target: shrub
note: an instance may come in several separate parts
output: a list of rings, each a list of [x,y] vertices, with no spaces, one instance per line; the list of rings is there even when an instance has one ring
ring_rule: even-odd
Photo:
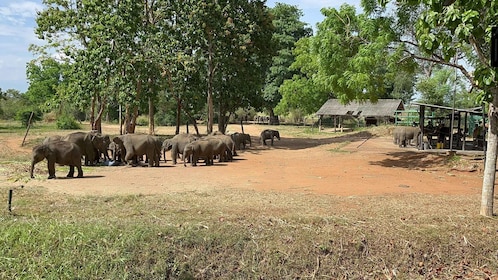
[[[16,120],[20,121],[24,126],[28,126],[31,118],[31,123],[33,123],[42,119],[42,115],[41,111],[34,109],[36,110],[28,109],[22,109],[16,113]]]
[[[61,115],[57,120],[56,125],[58,129],[63,129],[67,130],[72,129],[80,129],[80,125],[79,124],[75,119],[74,117],[66,115]]]
[[[136,124],[139,126],[148,126],[149,124],[148,116],[142,115],[137,117]]]

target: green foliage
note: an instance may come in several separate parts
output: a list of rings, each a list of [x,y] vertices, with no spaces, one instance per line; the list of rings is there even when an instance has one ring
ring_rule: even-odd
[[[27,108],[17,111],[16,116],[16,120],[20,121],[23,126],[28,126],[29,122],[34,123],[41,120],[43,116],[43,114],[40,110]]]
[[[58,129],[69,130],[76,129],[80,129],[81,127],[77,121],[76,122],[75,118],[69,115],[68,115],[65,114],[58,117],[57,116],[56,126]]]
[[[276,106],[282,97],[280,91],[280,87],[286,79],[290,79],[295,75],[300,73],[289,66],[296,60],[293,52],[295,48],[295,44],[299,39],[311,36],[312,32],[311,28],[299,20],[303,14],[297,7],[280,3],[276,3],[275,7],[271,11],[274,17],[273,22],[275,29],[272,39],[278,48],[277,53],[272,59],[272,64],[267,74],[265,86],[263,91],[264,107],[271,110]]]
[[[60,98],[73,101],[80,108],[107,108],[106,101],[122,105],[129,118],[138,111],[145,112],[149,97],[156,102],[163,92],[169,96],[166,102],[176,104],[175,109],[182,110],[190,117],[196,114],[206,103],[206,91],[213,96],[221,115],[230,112],[243,105],[248,106],[260,93],[272,49],[270,41],[272,26],[267,10],[261,2],[244,0],[215,2],[191,1],[113,1],[98,1],[92,0],[76,5],[67,0],[44,0],[46,8],[38,13],[36,34],[49,43],[45,46],[31,49],[42,53],[48,50],[62,52],[70,63],[63,73],[64,84],[57,86],[57,93]]]
[[[148,116],[142,115],[141,115],[137,117],[136,122],[138,126],[147,126],[149,125],[149,121]]]

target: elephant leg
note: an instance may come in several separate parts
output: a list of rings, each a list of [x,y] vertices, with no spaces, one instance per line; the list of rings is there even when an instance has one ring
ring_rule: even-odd
[[[48,163],[48,170],[49,174],[48,179],[52,179],[56,178],[55,173],[55,161],[49,160]]]
[[[77,176],[78,178],[82,178],[83,176],[83,171],[81,165],[78,165],[76,166],[78,170],[78,174]]]
[[[70,165],[69,168],[69,172],[66,177],[70,177],[70,178],[74,177],[74,165]]]

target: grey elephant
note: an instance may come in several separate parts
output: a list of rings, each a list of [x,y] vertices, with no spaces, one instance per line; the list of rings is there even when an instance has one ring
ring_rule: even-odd
[[[43,141],[42,144],[47,144],[51,142],[58,141],[59,141],[63,140],[64,136],[58,135],[47,136]]]
[[[74,168],[78,168],[78,173],[77,177],[83,177],[83,173],[81,161],[81,152],[78,146],[73,143],[65,141],[53,141],[36,146],[32,150],[32,158],[30,172],[30,177],[34,179],[34,166],[39,162],[47,158],[48,166],[48,172],[49,174],[48,179],[56,178],[55,173],[55,164],[69,165],[69,172],[66,177],[74,177]]]
[[[241,149],[246,149],[246,148],[247,143],[250,147],[252,144],[250,135],[245,133],[240,133],[236,132],[231,135],[232,140],[235,142],[235,146],[240,150]]]
[[[190,159],[191,165],[196,167],[198,159],[201,158],[205,160],[206,165],[213,165],[213,146],[211,142],[207,140],[200,139],[189,143],[185,147],[183,153],[183,162],[185,167],[187,163],[187,159]]]
[[[109,150],[109,146],[111,142],[110,136],[99,133],[94,133],[94,137],[92,138],[92,142],[95,149],[95,153],[96,155],[95,159],[98,164],[102,154],[103,161],[111,160],[110,159],[108,152]]]
[[[205,140],[209,141],[213,148],[213,159],[218,158],[220,163],[221,162],[225,162],[230,161],[233,159],[227,145],[219,135],[213,135],[215,136],[208,135],[210,136],[203,137],[199,140]]]
[[[261,144],[263,145],[267,145],[266,142],[266,140],[270,139],[271,141],[270,143],[272,147],[274,143],[274,138],[276,138],[280,141],[281,138],[280,137],[279,131],[276,130],[266,129],[262,131],[260,135]]]
[[[400,127],[396,127],[393,131],[393,143],[399,145],[399,147],[407,147],[405,146],[411,145],[411,141],[415,139],[415,145],[418,146],[421,134],[421,130],[420,127],[402,126],[398,126]]]
[[[101,135],[97,133],[93,132],[75,132],[69,134],[62,138],[62,140],[74,143],[79,147],[81,152],[85,159],[85,165],[93,165],[97,159],[97,155],[96,150],[100,147],[104,146],[105,138]]]
[[[223,134],[218,133],[212,136],[220,139],[226,144],[227,148],[227,159],[231,161],[233,158],[233,156],[237,156],[237,148],[234,141],[232,140],[231,136]]]
[[[123,160],[123,152],[118,144],[112,141],[111,142],[108,147],[108,148],[111,153],[111,160],[114,161],[118,161],[122,162]]]
[[[197,140],[199,137],[196,136],[192,134],[185,133],[181,133],[176,135],[172,138],[164,140],[163,144],[162,145],[162,150],[165,161],[166,159],[166,151],[172,150],[171,151],[171,156],[173,164],[177,164],[177,159],[179,155],[182,155],[184,149],[187,144]]]
[[[136,162],[137,158],[146,155],[148,162],[149,167],[155,166],[159,166],[159,160],[160,150],[158,147],[156,139],[152,136],[148,135],[134,134],[127,134],[114,137],[112,141],[117,144],[119,148],[124,154],[124,162],[131,164],[135,161]]]

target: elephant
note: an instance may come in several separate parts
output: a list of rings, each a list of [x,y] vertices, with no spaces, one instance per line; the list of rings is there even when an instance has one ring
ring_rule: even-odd
[[[197,162],[199,158],[205,159],[206,166],[213,165],[213,144],[206,140],[200,139],[189,143],[184,147],[183,156],[183,162],[185,167],[187,162],[190,157],[191,165],[193,166],[197,166]]]
[[[124,161],[129,164],[134,162],[129,161],[136,159],[141,156],[145,154],[148,159],[148,166],[151,167],[155,166],[159,166],[159,160],[160,150],[154,137],[149,135],[131,134],[119,135],[121,136],[114,137],[112,141],[117,144],[119,148],[125,154]]]
[[[95,135],[93,139],[92,138],[92,142],[94,146],[96,154],[96,161],[98,164],[99,158],[100,160],[100,155],[103,155],[103,161],[110,160],[110,158],[108,152],[110,143],[111,143],[110,137],[111,136],[98,133],[95,133]]]
[[[122,162],[123,160],[123,152],[118,144],[112,141],[111,142],[108,147],[108,148],[111,153],[112,161],[118,161]]]
[[[79,148],[76,144],[66,141],[51,141],[51,142],[33,147],[32,152],[32,159],[30,173],[30,177],[34,179],[34,165],[46,158],[48,162],[48,170],[49,174],[48,179],[56,178],[55,173],[55,164],[57,163],[63,165],[69,165],[69,172],[66,177],[74,177],[74,168],[78,168],[78,173],[77,177],[83,177],[83,173],[81,159],[82,156]]]
[[[62,140],[71,142],[75,144],[79,147],[82,154],[85,158],[85,165],[93,165],[97,159],[97,155],[96,150],[98,150],[98,147],[102,147],[106,145],[105,142],[105,137],[98,133],[92,132],[75,132],[69,134],[62,138]],[[110,137],[109,140],[110,143]]]
[[[237,156],[237,151],[236,153],[237,148],[234,141],[232,140],[231,136],[217,133],[218,134],[216,134],[212,136],[220,139],[226,144],[227,148],[227,159],[231,161],[233,158],[233,156]]]
[[[235,146],[240,150],[242,145],[242,149],[245,149],[247,144],[249,144],[250,147],[252,145],[251,138],[249,134],[234,132],[231,136],[232,140],[235,142]]]
[[[271,139],[271,146],[273,146],[274,141],[274,137],[275,137],[280,141],[281,138],[280,137],[279,131],[276,130],[266,129],[262,131],[260,135],[260,138],[262,145],[267,145],[266,142],[267,139]]]
[[[167,139],[163,142],[162,146],[162,150],[165,161],[166,159],[166,151],[171,150],[171,156],[173,164],[176,164],[178,156],[182,154],[186,145],[191,142],[195,141],[200,137],[194,136],[196,135],[185,133],[181,133],[183,134],[178,134],[173,137],[174,138]]]
[[[411,140],[415,139],[415,145],[418,146],[421,134],[421,130],[420,127],[400,126],[401,127],[396,127],[393,131],[393,143],[399,145],[399,147],[405,147],[409,145],[411,145]]]
[[[65,136],[57,135],[53,135],[48,137],[47,137],[43,140],[42,144],[47,144],[51,142],[58,141],[62,141],[64,137]]]
[[[209,141],[213,148],[213,158],[215,158],[219,155],[219,162],[224,162],[233,160],[232,159],[231,154],[229,154],[229,149],[226,144],[223,140],[219,135],[213,135],[215,136],[208,135],[210,136],[203,137],[199,140],[205,140]]]

